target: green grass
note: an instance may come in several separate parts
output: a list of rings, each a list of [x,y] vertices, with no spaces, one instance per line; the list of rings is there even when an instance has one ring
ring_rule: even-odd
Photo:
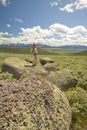
[[[49,49],[42,48],[38,49],[40,54],[43,55],[87,55],[87,51],[75,50],[71,50],[57,49]],[[4,53],[17,54],[31,54],[31,48],[8,48],[0,47],[0,53]]]
[[[87,57],[87,50],[83,50],[85,51],[80,51],[75,53],[74,55],[83,56],[85,56],[86,55]]]
[[[29,54],[31,50],[30,48],[6,48],[0,47],[0,52],[3,53],[18,54]]]
[[[87,57],[86,53],[87,51],[75,50],[71,50],[55,49],[45,49],[43,48],[38,50],[39,53],[38,58],[38,65],[40,65],[39,59],[43,57],[49,57],[55,61],[58,65],[58,70],[67,69],[72,70],[74,74],[75,75],[76,75],[79,81],[78,84],[79,86],[87,90],[87,75],[86,77],[87,73]],[[4,60],[8,57],[18,57],[22,59],[25,59],[29,57],[32,58],[32,56],[31,49],[29,48],[4,48],[0,47],[0,72],[1,70],[1,66]]]
[[[86,53],[87,51],[74,50],[70,50],[56,49],[46,49],[42,48],[44,49],[39,49],[38,62],[39,64],[39,59],[42,57],[49,57],[53,59],[54,59],[54,60],[58,65],[59,70],[64,69],[62,68],[71,69],[75,72],[80,73],[84,71],[86,71],[87,67],[86,68],[87,62],[87,55]],[[5,58],[13,56],[11,57],[17,57],[25,59],[29,57],[33,58],[32,57],[31,49],[29,48],[4,48],[0,47],[0,67],[1,65],[5,59]]]
[[[71,123],[73,130],[85,130],[86,127],[87,129],[87,119],[86,121],[87,117],[87,95],[86,90],[85,92],[82,88],[76,87],[77,88],[69,89],[66,93],[66,95],[69,101],[71,107],[72,113],[72,125]]]

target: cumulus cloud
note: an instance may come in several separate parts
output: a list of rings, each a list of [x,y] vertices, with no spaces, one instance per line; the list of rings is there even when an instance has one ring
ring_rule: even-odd
[[[73,27],[71,28],[65,25],[57,23],[56,23],[52,25],[45,29],[44,29],[39,26],[35,26],[32,28],[21,28],[20,32],[19,33],[17,37],[16,35],[16,37],[12,35],[7,32],[3,33],[4,32],[0,32],[0,43],[15,43],[13,44],[21,43],[19,44],[24,43],[29,44],[34,42],[48,45],[52,46],[56,46],[71,45],[83,45],[87,46],[87,29],[83,26],[82,25]]]
[[[22,20],[18,18],[14,18],[14,20],[18,22],[23,23],[23,20]]]
[[[61,11],[65,11],[69,13],[71,13],[75,11],[76,10],[87,8],[87,0],[77,0],[71,3],[66,4],[63,8],[60,8]]]
[[[74,4],[77,10],[78,9],[82,9],[87,8],[87,0],[77,0]]]
[[[51,7],[56,6],[58,6],[58,2],[56,1],[52,1],[54,2],[50,2]]]
[[[6,27],[10,28],[12,26],[10,24],[6,24]]]
[[[62,34],[62,35],[68,32],[69,28],[67,26],[57,23],[54,24],[49,27],[51,32],[52,32],[54,36],[56,34],[60,35]]]
[[[0,3],[4,6],[6,7],[9,2],[8,0],[0,0]]]
[[[36,26],[32,28],[26,28],[28,29],[21,28],[21,32],[18,34],[22,35],[26,35],[24,36],[28,35],[29,37],[40,38],[45,37],[50,35],[52,34],[48,34],[51,32],[47,29],[41,29],[41,27],[40,26]]]
[[[10,34],[7,32],[0,32],[0,44],[9,43],[10,43],[10,39],[13,35],[14,34]],[[8,41],[9,41],[9,42],[8,43]]]
[[[75,34],[85,34],[87,31],[87,29],[83,26],[75,26],[77,27],[71,28],[70,33]]]
[[[74,4],[68,4],[62,8],[59,9],[62,11],[68,11],[66,12],[70,13],[74,12],[73,5]]]
[[[0,36],[9,36],[11,35],[7,32],[0,32]]]

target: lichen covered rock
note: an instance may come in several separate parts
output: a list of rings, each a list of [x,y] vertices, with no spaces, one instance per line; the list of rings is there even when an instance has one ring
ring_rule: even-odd
[[[45,80],[37,76],[30,76],[20,81],[11,81],[13,80],[0,81],[0,130],[69,130],[70,123],[71,119],[71,112],[69,104],[67,99],[63,92],[62,92],[55,86],[54,86]]]
[[[44,65],[45,70],[49,71],[47,72],[53,71],[57,71],[57,69],[58,65],[54,63],[50,63],[52,64],[48,63]]]
[[[26,58],[25,60],[30,63],[33,63],[33,60],[30,58]]]
[[[53,59],[52,59],[48,57],[43,57],[45,58],[41,58],[40,61],[41,64],[44,65],[48,63],[54,63]]]
[[[33,66],[35,67],[28,67],[27,69],[27,73],[30,73],[36,75],[43,76],[47,76],[48,75],[48,71],[46,70],[42,67],[38,66]]]
[[[12,74],[14,76],[12,77],[18,79],[23,75],[29,75],[34,74],[35,75],[46,76],[48,74],[48,70],[47,72],[43,67],[38,66],[34,66],[33,68],[32,64],[22,59],[15,57],[10,57],[6,58],[2,65],[2,72],[8,72]]]
[[[7,58],[6,58],[2,65],[2,72],[8,72],[13,74],[13,77],[18,78],[16,79],[20,78],[21,75],[25,73],[26,73],[26,71],[25,67],[27,66],[31,66],[31,64],[26,62],[26,61],[16,57],[9,57]]]
[[[63,69],[64,70],[49,73],[49,76],[48,74],[46,79],[53,84],[54,84],[60,88],[61,90],[65,91],[69,89],[70,88],[75,88],[78,82],[78,78],[75,76],[71,70]]]

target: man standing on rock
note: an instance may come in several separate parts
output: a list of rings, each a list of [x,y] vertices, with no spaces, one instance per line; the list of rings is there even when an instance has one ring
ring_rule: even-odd
[[[34,43],[33,42],[32,49],[33,58],[33,62],[32,66],[36,66],[37,60],[38,50],[36,49],[42,47],[43,46],[38,46]]]

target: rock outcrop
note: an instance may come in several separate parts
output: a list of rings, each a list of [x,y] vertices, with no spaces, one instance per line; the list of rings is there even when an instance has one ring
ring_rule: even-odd
[[[14,77],[18,79],[18,77],[19,79],[21,75],[25,73],[26,73],[25,65],[26,66],[31,66],[31,64],[26,62],[26,61],[23,60],[19,58],[15,57],[8,57],[8,59],[7,57],[2,65],[2,72],[7,72],[12,73]]]
[[[30,58],[26,58],[25,60],[30,63],[33,63],[33,60]]]
[[[36,75],[43,76],[47,76],[48,75],[48,71],[46,70],[42,67],[39,66],[35,66],[27,69],[28,73],[30,73]]]
[[[43,66],[35,66],[33,67],[31,63],[26,62],[26,61],[16,57],[10,57],[6,59],[2,65],[2,72],[8,72],[12,74],[14,78],[19,79],[23,74],[25,78],[27,74],[27,76],[29,75],[33,75],[31,74],[35,75],[44,76],[44,78],[45,78],[50,82],[53,84],[54,84],[60,88],[62,90],[66,90],[71,87],[75,87],[77,85],[78,81],[78,79],[74,76],[73,75],[72,71],[64,69],[60,71],[57,71],[57,67],[59,66],[54,63],[47,63]]]
[[[2,72],[7,72],[12,73],[14,78],[18,79],[23,75],[27,75],[25,74],[29,75],[33,74],[42,76],[46,76],[48,74],[48,70],[47,72],[43,67],[37,66],[33,67],[31,63],[29,63],[26,61],[16,57],[10,57],[6,59],[2,65]]]
[[[40,62],[43,66],[44,65],[48,63],[54,63],[53,59],[46,57],[42,58],[41,57]]]
[[[57,69],[58,65],[54,63],[50,63],[52,64],[48,63],[44,65],[44,69],[48,71],[48,72],[53,71],[57,71]]]
[[[76,87],[76,86],[78,82],[78,81],[77,77],[73,75],[72,71],[66,69],[62,69],[64,70],[49,73],[49,76],[48,74],[46,79],[53,84],[54,84],[60,88],[61,90],[65,91],[70,88]]]
[[[62,92],[55,86],[54,86],[47,81],[37,76],[30,76],[20,81],[14,81],[10,80],[0,81],[0,130],[69,130],[70,123],[71,119],[71,112],[69,104],[67,99],[63,92]]]

